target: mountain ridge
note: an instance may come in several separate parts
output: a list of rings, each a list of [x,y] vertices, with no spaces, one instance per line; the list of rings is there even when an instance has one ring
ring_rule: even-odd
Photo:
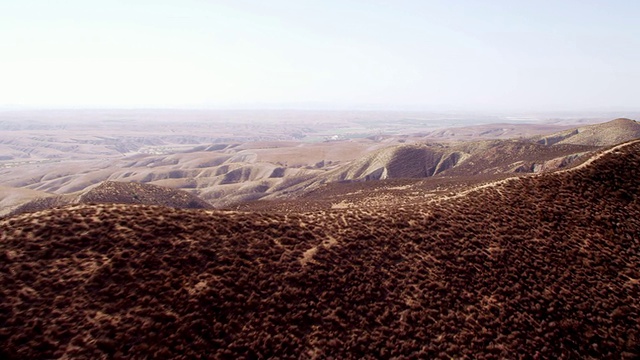
[[[22,204],[10,211],[9,216],[25,212],[35,212],[49,208],[75,204],[100,203],[112,203],[157,205],[181,208],[207,209],[212,207],[209,203],[188,192],[155,185],[130,182],[105,181],[89,187],[82,191],[73,194],[43,197],[32,200]]]
[[[600,124],[595,124],[545,136],[534,137],[538,142],[546,145],[567,144],[575,144],[595,146],[606,146],[640,137],[640,123],[631,119],[623,118],[619,118]]]
[[[633,141],[602,152],[573,170],[511,179],[442,201],[437,205],[419,198],[404,204],[402,197],[377,208],[358,207],[282,214],[208,210],[181,210],[155,206],[112,204],[77,205],[0,219],[0,353],[4,358],[185,356],[244,357],[376,358],[385,357],[432,358],[537,356],[543,358],[634,358],[640,355],[640,242],[640,141]]]
[[[173,154],[140,154],[124,158],[117,164],[101,164],[98,170],[87,171],[71,167],[58,167],[54,171],[43,173],[39,170],[31,176],[19,175],[9,183],[17,187],[14,194],[4,191],[0,201],[8,207],[14,207],[29,200],[37,194],[32,192],[17,196],[20,188],[51,191],[42,194],[44,199],[33,201],[42,204],[35,207],[56,206],[69,202],[70,197],[66,195],[84,191],[103,181],[113,181],[150,184],[188,191],[218,208],[234,208],[257,200],[276,201],[299,198],[333,183],[339,183],[393,179],[431,179],[436,182],[435,178],[459,178],[462,184],[468,179],[502,177],[512,174],[524,175],[567,168],[581,161],[604,144],[609,145],[640,136],[640,124],[630,119],[617,119],[605,123],[580,127],[539,137],[472,141],[445,141],[448,135],[446,131],[441,134],[442,142],[427,142],[428,136],[415,143],[404,143],[405,138],[368,139],[362,143],[338,142],[333,149],[330,142],[306,146],[266,141],[258,144],[223,143],[186,147]],[[326,156],[337,156],[348,160],[331,162]],[[498,128],[509,133],[509,127],[501,124]],[[120,201],[133,202],[138,201],[120,197]],[[163,204],[159,199],[154,203]]]
[[[264,200],[284,199],[301,196],[333,182],[378,180],[399,178],[468,177],[479,175],[524,174],[553,171],[568,167],[598,149],[640,137],[640,125],[635,121],[627,119],[616,119],[605,123],[586,126],[544,136],[520,139],[469,141],[450,143],[435,143],[398,145],[377,150],[361,159],[319,175],[279,192],[270,193],[264,196]],[[563,138],[554,142],[550,139]]]

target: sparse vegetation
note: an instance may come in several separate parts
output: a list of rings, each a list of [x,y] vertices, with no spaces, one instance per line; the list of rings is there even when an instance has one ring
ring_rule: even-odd
[[[252,199],[285,199],[297,198],[327,183],[388,179],[438,177],[458,177],[463,181],[470,176],[490,176],[515,173],[523,175],[569,167],[589,157],[590,153],[600,148],[640,136],[640,124],[629,119],[619,119],[605,123],[549,134],[565,127],[499,124],[420,132],[403,126],[404,135],[385,135],[381,132],[328,143],[296,140],[286,134],[331,132],[332,125],[324,122],[310,124],[290,124],[284,129],[278,124],[242,127],[219,123],[205,123],[173,124],[170,131],[158,126],[150,134],[148,126],[139,131],[134,123],[106,129],[99,129],[100,136],[93,137],[83,132],[73,136],[73,126],[53,133],[46,138],[16,137],[19,132],[11,131],[0,142],[10,148],[11,157],[0,161],[0,176],[3,186],[41,191],[43,197],[75,193],[104,181],[139,182],[187,190],[219,208],[234,206]],[[7,207],[20,205],[20,198],[0,194],[0,212],[8,213]],[[247,190],[271,179],[278,179],[282,181],[269,181],[270,187],[259,195]],[[219,137],[214,130],[230,133],[229,137]],[[520,140],[507,140],[507,136],[517,136]],[[360,119],[358,128],[368,123]],[[530,137],[542,132],[548,134]]]
[[[407,203],[401,194],[419,191],[418,187],[396,184],[387,191],[398,193],[376,206],[279,214],[183,210],[141,205],[79,205],[7,218],[0,222],[0,356],[7,358],[193,357],[238,358],[512,358],[637,358],[640,354],[640,198],[640,142],[635,141],[571,171],[515,179],[436,199],[412,195]]]

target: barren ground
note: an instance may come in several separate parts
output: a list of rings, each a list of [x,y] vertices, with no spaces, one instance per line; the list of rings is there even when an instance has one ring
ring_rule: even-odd
[[[403,112],[233,111],[141,110],[53,110],[49,111],[0,111],[0,186],[17,189],[14,194],[0,193],[0,204],[2,213],[29,199],[37,190],[43,196],[75,193],[106,180],[147,183],[186,190],[219,207],[225,207],[279,192],[292,184],[321,176],[377,151],[395,146],[433,141],[448,143],[470,140],[526,137],[558,131],[607,119],[582,117],[544,120],[534,118],[516,119],[499,116],[484,116]],[[519,123],[506,124],[507,120]]]
[[[419,200],[420,189],[409,183],[388,182],[387,191],[397,193],[378,206],[336,206],[332,208],[284,213],[190,210],[134,205],[81,205],[15,216],[0,221],[0,355],[5,358],[245,358],[594,358],[638,358],[640,354],[640,198],[640,142],[635,141],[603,152],[601,156],[569,171],[517,178],[454,194],[438,202]]]

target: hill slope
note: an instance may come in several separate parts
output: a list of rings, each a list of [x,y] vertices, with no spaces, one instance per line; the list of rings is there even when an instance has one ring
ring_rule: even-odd
[[[78,193],[66,195],[40,197],[25,203],[12,210],[13,215],[25,212],[33,212],[66,205],[75,204],[106,203],[136,204],[155,205],[167,206],[176,208],[197,209],[206,209],[212,207],[207,202],[188,192],[150,184],[144,184],[129,182],[106,181]]]
[[[538,143],[547,145],[564,144],[571,144],[595,146],[608,146],[640,137],[640,124],[636,121],[624,118],[620,118],[605,123],[586,126],[549,135],[534,137]]]
[[[39,191],[29,189],[0,186],[0,217],[4,216],[12,212],[16,208],[22,204],[36,199],[40,199],[54,195]]]
[[[18,216],[0,221],[0,355],[4,358],[194,357],[241,358],[391,358],[507,357],[576,358],[637,358],[640,354],[640,142],[636,141],[611,151],[583,167],[562,173],[515,179],[436,202],[416,202],[413,207],[390,206],[281,215],[183,210],[137,205],[81,205]]]
[[[514,139],[500,139],[477,141],[432,143],[390,146],[376,151],[360,159],[318,175],[295,183],[279,191],[268,191],[263,195],[265,200],[274,200],[295,199],[320,189],[327,183],[411,178],[458,177],[463,183],[465,178],[483,175],[490,178],[507,174],[527,174],[553,171],[575,165],[598,149],[640,137],[640,125],[635,121],[627,119],[617,119],[605,123],[580,127],[548,135]]]
[[[299,196],[330,182],[410,178],[488,175],[515,173],[537,173],[569,166],[587,157],[590,151],[640,136],[639,125],[632,120],[620,119],[603,124],[558,132],[567,126],[497,124],[434,130],[424,134],[411,134],[411,121],[395,129],[406,135],[356,137],[334,141],[333,137],[313,136],[308,141],[299,139],[284,127],[276,129],[266,138],[249,136],[252,130],[236,126],[231,129],[235,135],[228,138],[197,127],[178,128],[180,134],[147,134],[149,126],[138,129],[139,124],[121,124],[124,128],[135,125],[136,131],[129,133],[110,123],[104,127],[88,128],[77,134],[46,128],[38,130],[38,135],[9,128],[4,137],[0,136],[0,152],[5,151],[7,156],[0,156],[0,185],[16,189],[43,191],[43,196],[72,194],[84,191],[102,181],[136,182],[187,190],[219,208],[225,208],[259,199],[285,199]],[[35,193],[25,193],[21,196],[4,195],[0,188],[0,213],[8,213],[9,208],[32,197]],[[44,202],[59,204],[63,199],[49,199]],[[547,132],[554,133],[543,137],[526,137]],[[30,122],[17,122],[16,127],[27,126]],[[304,133],[313,129],[304,127],[299,129]],[[504,140],[511,135],[518,140]],[[470,141],[497,138],[502,140]],[[164,132],[162,126],[154,131]]]

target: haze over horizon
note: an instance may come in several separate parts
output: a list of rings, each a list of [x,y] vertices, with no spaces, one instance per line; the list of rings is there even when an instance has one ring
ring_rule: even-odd
[[[365,1],[170,1],[117,1],[90,3],[74,0],[62,3],[35,0],[0,3],[0,107],[117,107],[262,108],[484,110],[544,111],[557,110],[638,110],[635,88],[640,81],[640,28],[635,19],[640,10],[640,3],[633,1],[483,1]]]

